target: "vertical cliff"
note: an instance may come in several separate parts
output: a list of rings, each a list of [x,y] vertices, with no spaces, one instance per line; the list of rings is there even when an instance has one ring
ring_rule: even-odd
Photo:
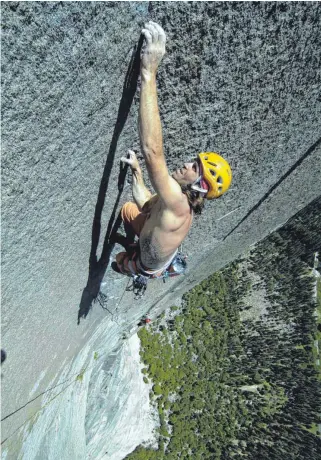
[[[10,414],[46,388],[63,365],[68,365],[101,324],[115,327],[115,348],[124,331],[131,334],[138,319],[149,310],[156,315],[188,289],[242,253],[309,203],[320,193],[321,162],[320,97],[320,7],[319,3],[157,2],[2,2],[2,292],[3,346],[9,355],[3,367],[3,415]],[[194,226],[183,247],[189,258],[189,271],[186,277],[166,283],[152,283],[143,301],[134,303],[132,293],[125,291],[128,280],[112,272],[109,263],[120,248],[108,245],[108,236],[121,205],[131,197],[129,179],[120,168],[119,159],[128,147],[138,147],[137,116],[139,97],[135,57],[142,25],[148,18],[159,22],[168,34],[167,54],[158,74],[159,103],[164,133],[165,153],[171,170],[200,151],[213,150],[223,152],[233,167],[234,180],[231,191],[219,201],[208,203],[202,216],[195,220]],[[3,438],[9,436],[38,407],[36,401],[3,422]],[[100,288],[107,298],[107,303],[94,302]]]

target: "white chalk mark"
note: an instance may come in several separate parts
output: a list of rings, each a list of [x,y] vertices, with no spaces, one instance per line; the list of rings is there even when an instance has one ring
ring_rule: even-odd
[[[219,221],[224,218],[231,214],[242,207],[243,206],[240,206],[235,209],[224,215],[218,219],[216,220]]]

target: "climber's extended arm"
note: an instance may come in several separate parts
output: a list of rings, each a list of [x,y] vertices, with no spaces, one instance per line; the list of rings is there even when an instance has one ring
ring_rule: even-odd
[[[180,186],[170,175],[168,171],[163,150],[162,129],[158,106],[157,98],[156,75],[158,66],[165,53],[165,44],[166,38],[165,33],[159,25],[151,21],[145,25],[145,27],[142,32],[146,40],[146,46],[141,61],[141,87],[139,117],[139,125],[141,145],[150,179],[155,190],[165,204],[167,208],[175,212],[175,214],[180,212],[180,203],[184,201]]]
[[[144,183],[142,172],[138,161],[135,152],[129,149],[127,158],[123,157],[122,156],[121,161],[130,165],[132,172],[133,177],[132,188],[133,197],[135,202],[141,211],[145,203],[151,198],[152,194],[147,188]]]
[[[141,75],[141,91],[140,98],[139,121],[139,128],[142,151],[148,166],[151,161],[156,157],[160,165],[166,167],[165,159],[163,149],[162,129],[158,106],[156,82],[156,73],[149,73],[142,70]]]

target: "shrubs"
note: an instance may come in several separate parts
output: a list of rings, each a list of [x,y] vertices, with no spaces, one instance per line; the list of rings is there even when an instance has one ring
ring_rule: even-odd
[[[139,333],[143,350],[142,357],[148,368],[147,373],[154,384],[153,389],[160,416],[160,448],[156,451],[140,448],[126,458],[133,460],[190,458],[216,460],[246,458],[250,460],[278,460],[317,459],[320,442],[316,436],[321,412],[321,395],[318,371],[315,367],[315,349],[313,341],[316,330],[315,303],[313,299],[315,280],[309,275],[318,241],[321,222],[320,200],[308,208],[305,220],[310,225],[303,231],[300,220],[292,219],[287,225],[258,245],[247,260],[247,264],[232,264],[227,268],[211,276],[183,297],[183,313],[170,320],[171,333],[165,330],[157,333],[157,321],[150,330],[142,329]],[[241,323],[239,311],[244,309],[243,297],[261,286],[252,284],[246,265],[261,281],[262,292],[267,292],[269,303],[264,317],[256,316]]]

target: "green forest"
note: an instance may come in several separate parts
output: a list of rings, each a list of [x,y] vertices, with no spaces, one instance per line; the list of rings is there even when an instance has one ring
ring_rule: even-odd
[[[260,243],[247,255],[211,276],[183,296],[182,307],[173,307],[150,326],[140,329],[141,355],[145,383],[152,382],[151,401],[158,409],[160,421],[158,451],[141,446],[125,458],[132,460],[153,459],[237,459],[241,458],[275,460],[321,459],[321,371],[320,365],[321,329],[321,283],[312,267],[321,270],[316,255],[321,249],[321,199],[317,199],[287,223]]]

